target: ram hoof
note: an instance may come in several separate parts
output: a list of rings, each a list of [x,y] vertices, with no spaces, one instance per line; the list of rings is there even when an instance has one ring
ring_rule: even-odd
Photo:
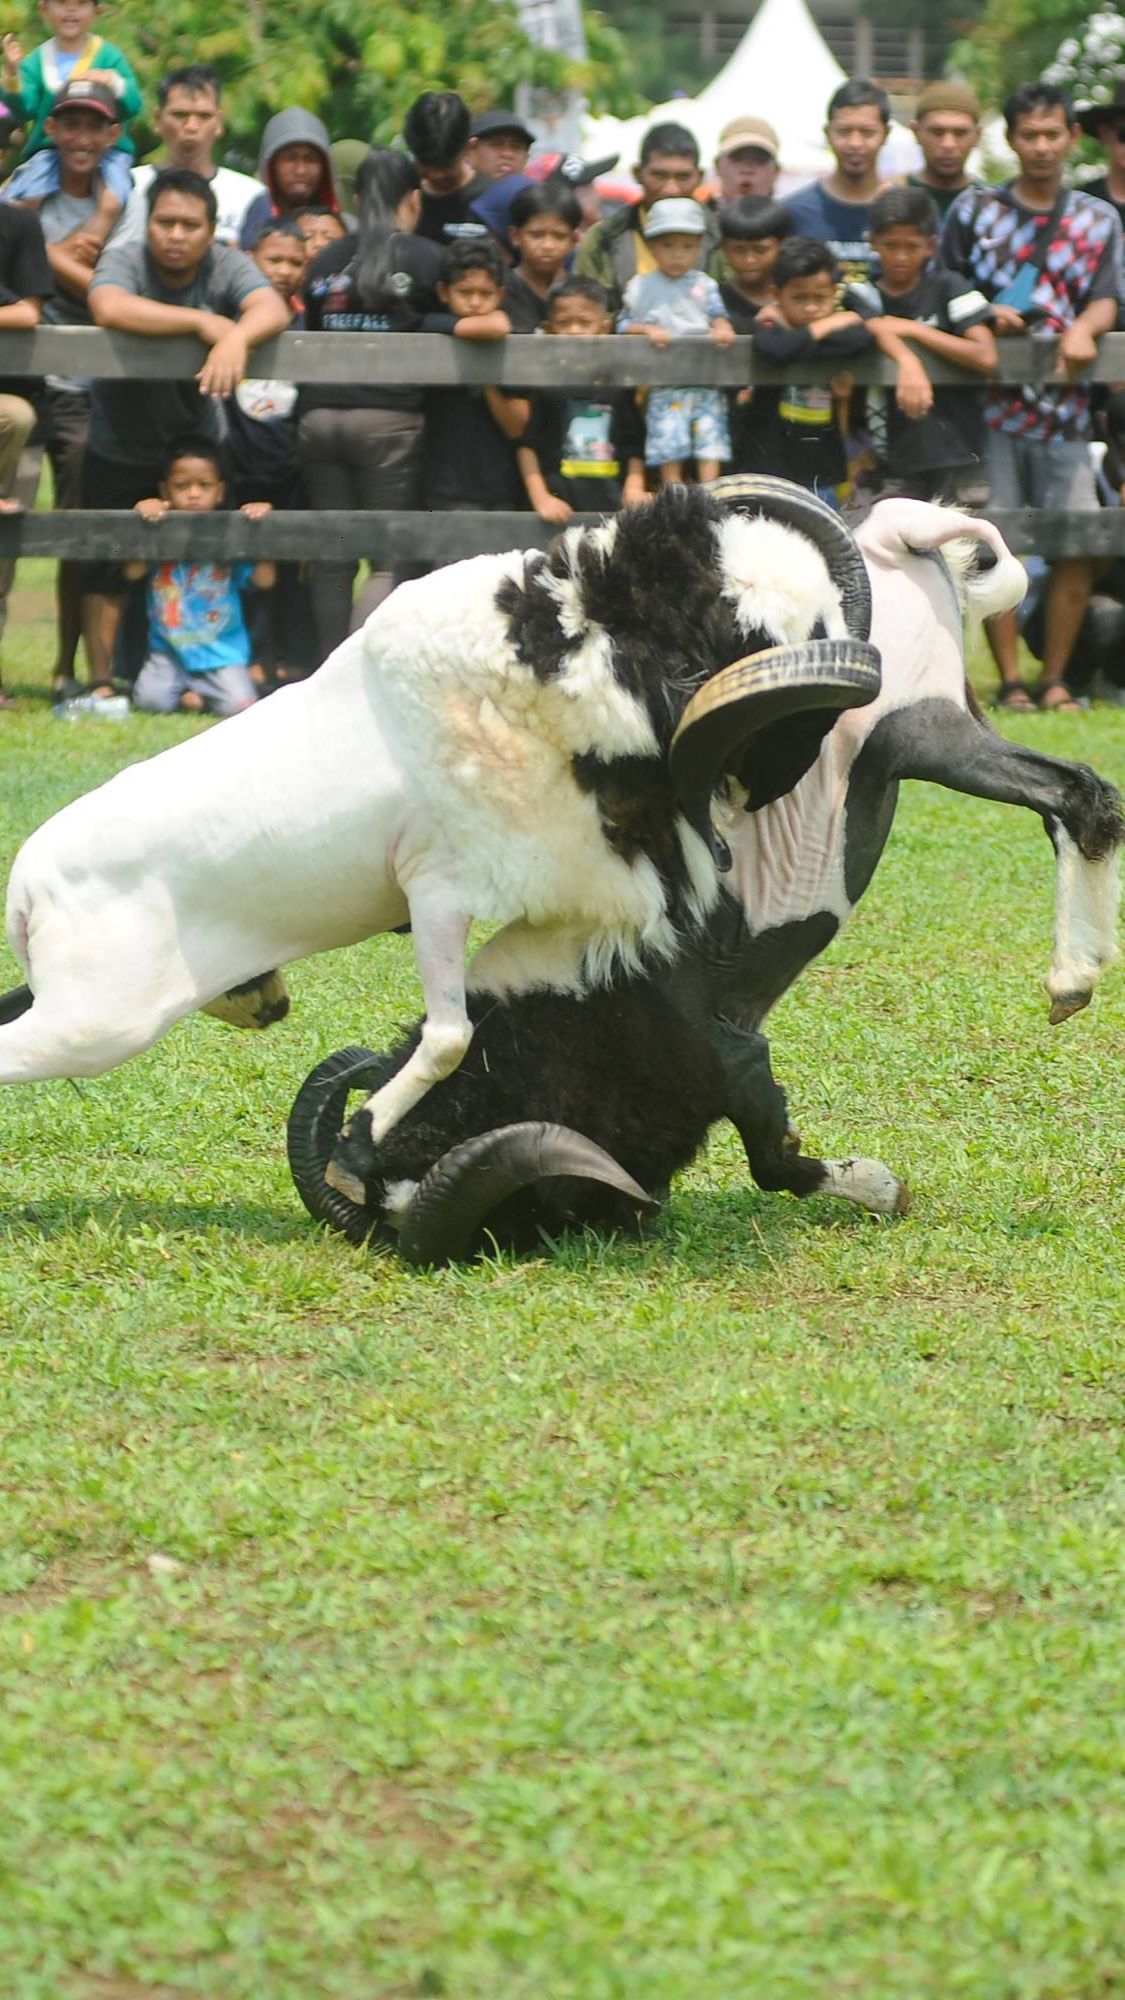
[[[361,1107],[341,1130],[338,1141],[325,1169],[324,1177],[328,1185],[360,1208],[366,1206],[368,1185],[375,1176],[377,1169],[377,1155],[372,1136],[372,1120],[370,1112]]]
[[[1054,996],[1049,1013],[1049,1024],[1053,1026],[1059,1025],[1088,1006],[1093,998],[1092,989],[1083,991],[1074,991]]]

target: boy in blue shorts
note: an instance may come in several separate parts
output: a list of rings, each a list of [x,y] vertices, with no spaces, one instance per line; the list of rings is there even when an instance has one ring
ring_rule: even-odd
[[[728,346],[736,337],[716,282],[697,266],[706,227],[702,210],[692,199],[657,200],[650,209],[643,233],[657,269],[628,280],[617,331],[645,336],[658,348],[678,337],[708,335],[720,347]],[[695,457],[698,482],[711,483],[731,454],[726,394],[715,388],[676,387],[651,391],[647,402],[645,464],[658,468],[662,484],[683,482],[685,460]]]
[[[210,712],[226,718],[253,704],[258,692],[251,674],[251,648],[240,595],[245,588],[272,589],[276,573],[274,562],[224,564],[175,560],[152,565],[138,560],[123,566],[127,582],[148,578],[148,653],[133,690],[133,707],[149,713]],[[223,506],[225,486],[216,447],[204,439],[186,438],[170,451],[158,498],[139,500],[135,510],[146,521],[157,522],[170,511],[205,513]],[[240,509],[250,518],[259,519],[270,511],[268,503],[257,501]]]

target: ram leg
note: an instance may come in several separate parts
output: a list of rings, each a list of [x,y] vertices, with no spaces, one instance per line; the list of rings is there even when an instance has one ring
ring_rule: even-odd
[[[999,737],[952,702],[922,703],[889,720],[895,735],[881,747],[891,755],[894,777],[921,778],[968,795],[1021,806],[1043,816],[1056,853],[1056,907],[1054,951],[1046,983],[1051,1002],[1050,1020],[1056,1024],[1088,1004],[1102,971],[1116,956],[1120,853],[1125,831],[1120,798],[1115,789],[1086,766],[1051,758]]]
[[[711,1042],[722,1066],[727,1088],[727,1115],[740,1134],[753,1180],[766,1191],[785,1191],[802,1198],[812,1194],[832,1195],[855,1203],[876,1214],[903,1214],[910,1207],[907,1185],[876,1160],[857,1158],[832,1163],[801,1154],[799,1138],[790,1126],[786,1094],[772,1074],[768,1041],[761,1034],[745,1031],[722,1019],[712,1024]]]
[[[466,953],[470,916],[448,900],[448,893],[413,890],[409,898],[415,952],[423,989],[425,1015],[419,1044],[402,1068],[366,1101],[347,1123],[324,1176],[330,1185],[359,1206],[366,1200],[366,1186],[376,1168],[376,1150],[389,1131],[438,1083],[458,1068],[469,1046],[473,1032],[466,1005]]]

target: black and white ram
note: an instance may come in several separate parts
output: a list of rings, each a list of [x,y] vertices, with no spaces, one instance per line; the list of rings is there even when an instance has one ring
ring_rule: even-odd
[[[373,1148],[362,1113],[351,1120],[343,1151],[365,1200],[349,1201],[324,1178],[350,1092],[379,1086],[410,1054],[416,1035],[387,1056],[346,1049],[317,1067],[298,1097],[290,1123],[290,1157],[297,1185],[310,1211],[358,1241],[393,1231],[405,1257],[427,1263],[467,1254],[489,1236],[506,1247],[527,1247],[577,1221],[629,1229],[658,1201],[719,1118],[730,1118],[739,1130],[754,1178],[764,1188],[836,1194],[886,1214],[906,1207],[906,1189],[895,1174],[873,1160],[820,1161],[800,1154],[761,1028],[771,1007],[847,920],[871,880],[889,833],[902,778],[926,779],[963,794],[1021,805],[1043,816],[1056,854],[1056,941],[1046,984],[1054,1023],[1084,1006],[1116,948],[1119,848],[1125,833],[1118,794],[1088,768],[1041,755],[995,735],[966,700],[963,611],[982,617],[1020,601],[1025,574],[990,523],[918,503],[890,500],[877,506],[856,534],[874,599],[871,635],[884,660],[882,692],[870,705],[839,716],[808,765],[800,722],[786,721],[748,745],[716,820],[734,861],[723,897],[676,960],[587,993],[561,967],[552,987],[528,991],[524,969],[486,951],[475,964],[470,1004],[477,1035],[465,1065]],[[727,480],[721,488],[732,503],[763,504],[753,484]],[[974,572],[982,548],[996,560],[990,571]]]
[[[152,1045],[175,1022],[197,1008],[244,1025],[267,1025],[289,1005],[278,967],[410,923],[427,1013],[415,1046],[366,1107],[376,1142],[462,1060],[473,1033],[465,993],[465,940],[474,917],[506,926],[482,956],[525,987],[561,968],[594,987],[623,969],[669,960],[717,903],[724,852],[711,824],[711,789],[756,732],[794,710],[813,749],[841,706],[870,699],[880,681],[856,595],[863,569],[841,524],[821,521],[796,489],[782,489],[759,518],[680,489],[605,526],[569,531],[549,554],[481,556],[400,588],[313,678],[157,757],[133,765],[38,828],[16,856],[8,888],[8,937],[28,983],[0,1000],[0,1083],[99,1074]]]

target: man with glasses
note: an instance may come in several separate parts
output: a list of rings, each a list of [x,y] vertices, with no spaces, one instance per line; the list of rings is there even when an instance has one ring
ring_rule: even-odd
[[[581,242],[575,266],[576,274],[596,281],[605,289],[614,318],[622,309],[624,290],[632,277],[652,272],[657,266],[643,234],[650,207],[657,201],[694,196],[702,178],[697,141],[685,127],[670,123],[651,127],[642,140],[640,159],[632,171],[642,190],[640,204],[629,204],[593,226]],[[708,271],[720,255],[717,219],[701,206],[703,222],[698,263]]]

